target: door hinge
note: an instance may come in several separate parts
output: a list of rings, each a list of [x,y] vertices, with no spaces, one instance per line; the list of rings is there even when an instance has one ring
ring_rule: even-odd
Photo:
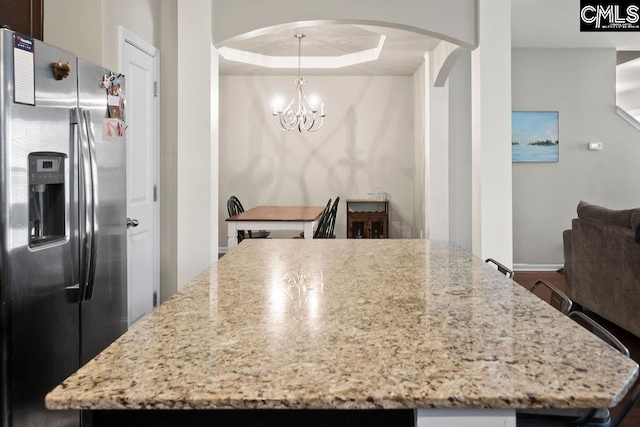
[[[153,201],[156,202],[157,202],[158,198],[158,189],[157,185],[154,185],[153,188]]]
[[[158,295],[157,291],[154,291],[153,294],[153,307],[156,308],[158,303],[157,299]]]
[[[156,97],[158,96],[158,82],[153,81],[153,96]]]

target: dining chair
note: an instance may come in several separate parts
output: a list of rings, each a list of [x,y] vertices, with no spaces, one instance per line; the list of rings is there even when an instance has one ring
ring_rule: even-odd
[[[336,219],[338,206],[340,198],[338,195],[335,200],[331,207],[331,198],[327,203],[323,212],[320,217],[314,233],[314,239],[335,238],[337,237],[333,234]],[[303,237],[303,233],[301,233],[301,237]]]
[[[529,290],[531,292],[539,297],[564,314],[568,314],[571,310],[573,303],[571,299],[567,295],[552,284],[545,280],[539,279],[532,286]]]
[[[340,200],[340,197],[336,197],[334,204],[330,208],[330,199],[325,209],[326,214],[323,212],[323,217],[320,222],[322,223],[318,225],[314,238],[335,238],[335,235],[333,233],[339,200]]]
[[[485,261],[486,263],[493,264],[497,270],[509,278],[513,278],[514,274],[514,272],[510,269],[492,258],[487,258]]]
[[[240,201],[236,196],[232,195],[227,202],[227,208],[229,217],[240,214],[245,211]],[[238,234],[237,238],[239,243],[248,236],[248,238],[267,238],[271,233],[267,231],[254,231],[248,230],[246,236],[244,230],[238,230]]]
[[[613,422],[608,408],[562,409],[517,410],[516,427],[567,427],[572,426],[595,427],[618,427],[631,409],[637,402],[640,397],[640,388],[636,388],[635,392],[619,412]],[[630,353],[626,346],[601,325],[581,311],[574,311],[567,314],[570,318],[604,341],[625,356],[629,357]]]
[[[624,355],[630,357],[630,353],[626,346],[607,330],[601,326],[592,319],[582,312],[574,311],[569,314],[570,317],[599,337],[614,347]],[[634,385],[635,387],[630,388],[630,396],[620,407],[615,416],[611,421],[610,427],[620,427],[631,410],[637,405],[640,400],[640,379],[638,379]]]
[[[327,203],[321,215],[315,230],[313,239],[322,238],[322,237],[325,232],[327,228],[327,223],[330,219],[330,211],[331,203],[332,199],[330,198]],[[303,232],[302,235],[303,237]]]
[[[574,311],[568,314],[569,317],[613,347],[625,356],[629,357],[630,353],[626,346],[618,339],[606,329],[586,314],[580,311]]]
[[[315,239],[319,238],[326,228],[326,223],[329,216],[332,198],[331,197],[328,201],[317,222],[315,232],[314,230],[313,238]],[[304,232],[300,232],[299,235],[300,238],[304,238]]]
[[[334,231],[337,214],[340,199],[339,195],[335,200],[330,212],[329,216],[329,220],[328,226],[324,238],[336,238]]]

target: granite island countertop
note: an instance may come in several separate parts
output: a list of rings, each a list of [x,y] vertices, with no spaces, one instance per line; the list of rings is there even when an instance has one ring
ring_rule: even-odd
[[[46,406],[51,409],[211,409],[294,408],[298,409],[443,408],[608,407],[618,403],[639,373],[637,364],[617,352],[577,324],[458,246],[427,240],[259,239],[245,240],[46,396]]]

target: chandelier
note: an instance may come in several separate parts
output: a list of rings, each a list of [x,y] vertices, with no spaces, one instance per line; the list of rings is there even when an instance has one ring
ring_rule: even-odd
[[[301,41],[305,34],[294,34],[298,41],[298,76],[292,81],[296,87],[294,96],[290,103],[283,109],[281,105],[277,105],[272,113],[279,129],[287,132],[296,129],[300,132],[305,131],[313,132],[318,130],[322,126],[325,115],[324,112],[324,103],[321,102],[318,110],[316,105],[308,100],[305,94],[304,88],[305,80],[301,76]]]

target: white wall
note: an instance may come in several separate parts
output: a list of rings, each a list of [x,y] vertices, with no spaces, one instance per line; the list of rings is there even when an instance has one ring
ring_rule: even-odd
[[[55,46],[71,51],[84,58],[115,71],[119,71],[119,25],[123,27],[156,47],[160,47],[162,4],[152,0],[138,0],[134,1],[120,0],[44,0],[44,41]]]
[[[119,27],[121,26],[156,47],[160,48],[162,23],[161,18],[163,5],[170,2],[158,2],[154,0],[106,0],[102,2],[103,26],[103,38],[102,43],[103,59],[102,64],[109,69],[118,70],[119,64]]]
[[[520,264],[563,264],[562,231],[571,227],[571,219],[576,217],[576,208],[579,201],[583,200],[615,209],[636,207],[640,206],[638,186],[638,161],[640,157],[640,133],[616,114],[615,100],[616,54],[615,49],[514,49],[512,54],[513,64],[512,80],[513,110],[524,111],[559,111],[559,163],[513,164],[514,262]],[[587,151],[587,143],[595,141],[603,142],[603,151]]]
[[[178,142],[177,149],[177,284],[179,289],[210,265],[212,258],[212,238],[217,239],[217,231],[212,229],[216,217],[212,209],[212,181],[216,180],[212,173],[211,161],[218,146],[211,136],[216,133],[212,119],[215,99],[217,68],[214,51],[210,40],[211,28],[211,9],[210,0],[178,0],[177,7],[178,96],[177,121]]]
[[[160,265],[161,273],[161,299],[164,301],[177,291],[177,267],[178,263],[177,240],[177,165],[178,143],[177,118],[178,89],[177,80],[178,75],[177,28],[177,0],[162,0],[161,33],[161,60],[160,99],[161,103],[160,180],[160,221],[161,261]]]
[[[429,221],[428,211],[426,201],[426,181],[427,173],[426,168],[427,160],[427,156],[425,144],[426,136],[426,96],[427,92],[426,85],[427,76],[426,71],[427,64],[424,61],[421,67],[413,74],[414,112],[414,172],[413,185],[414,195],[413,206],[414,226],[412,236],[414,238],[427,238],[427,233]]]
[[[442,86],[434,86],[437,70],[441,64],[434,52],[429,52],[425,57],[427,62],[426,87],[426,128],[425,149],[427,153],[426,170],[427,174],[425,182],[426,204],[429,219],[426,229],[426,237],[435,240],[449,241],[449,128],[449,89],[447,83]]]
[[[280,25],[289,27],[305,21],[346,22],[374,24],[388,23],[394,27],[415,30],[468,47],[477,46],[476,0],[396,0],[392,2],[384,0],[327,0],[320,2],[301,2],[297,0],[232,0],[213,0],[213,20],[214,24],[213,41],[216,46],[222,45],[229,39],[266,28]]]
[[[344,200],[348,198],[362,198],[379,186],[387,192],[390,200],[390,237],[411,237],[413,232],[414,151],[413,82],[411,77],[348,77],[306,76],[308,93],[318,95],[325,103],[326,118],[324,126],[315,133],[284,132],[277,129],[271,111],[271,101],[276,94],[280,94],[288,101],[293,94],[292,76],[220,76],[220,136],[219,207],[220,247],[226,247],[226,201],[232,195],[239,197],[246,209],[260,204],[307,204],[324,205],[329,198],[342,197],[336,224],[336,235],[340,238],[346,237],[346,214]]]
[[[472,210],[471,147],[471,54],[468,50],[458,58],[449,77],[449,184],[450,240],[469,250],[472,250],[472,239],[471,214]]]
[[[44,41],[50,44],[74,53],[88,60],[101,65],[103,64],[103,30],[102,0],[44,0]]]
[[[473,253],[482,258],[493,258],[508,266],[512,265],[513,254],[512,213],[511,132],[511,26],[511,0],[480,0],[478,4],[479,36],[480,46],[472,52],[472,239]]]
[[[471,51],[463,51],[455,60],[450,74],[442,88],[425,87],[425,83],[430,77],[426,71],[426,61],[414,75],[414,115],[415,119],[414,144],[414,238],[420,237],[420,231],[424,231],[423,236],[427,238],[451,240],[468,250],[472,250],[472,239],[471,220],[472,213],[471,192]],[[431,55],[425,55],[429,61]]]

